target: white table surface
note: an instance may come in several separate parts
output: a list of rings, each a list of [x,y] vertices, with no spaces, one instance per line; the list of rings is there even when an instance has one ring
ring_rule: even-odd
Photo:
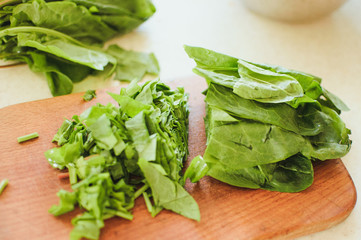
[[[359,192],[361,192],[361,163],[360,159],[361,139],[361,107],[361,0],[350,0],[338,10],[331,15],[311,23],[295,24],[284,23],[270,20],[249,12],[242,4],[240,0],[184,0],[180,1],[162,0],[154,0],[157,10],[154,16],[135,31],[125,36],[110,41],[128,49],[154,52],[159,60],[161,70],[160,79],[166,81],[194,75],[192,71],[193,61],[188,58],[183,49],[184,44],[204,47],[251,61],[278,65],[311,73],[323,78],[323,86],[337,95],[347,103],[351,111],[343,113],[342,117],[352,132],[353,145],[349,154],[342,159],[348,170]],[[47,84],[43,76],[30,71],[26,65],[0,68],[0,108],[18,103],[51,97]],[[361,203],[357,203],[352,213],[344,222],[330,229],[300,238],[304,240],[337,240],[341,239],[356,240],[361,239]],[[96,89],[119,85],[117,81],[90,78],[75,85],[74,92],[84,91],[88,89]]]

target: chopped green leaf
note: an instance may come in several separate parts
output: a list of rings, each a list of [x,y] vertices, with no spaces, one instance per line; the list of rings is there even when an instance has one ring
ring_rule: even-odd
[[[57,195],[60,199],[59,205],[54,205],[49,209],[49,213],[53,214],[54,216],[58,216],[73,210],[77,201],[77,197],[75,193],[73,192],[68,192],[64,190],[60,190],[57,194]]]
[[[152,190],[155,206],[171,210],[187,217],[195,220],[200,221],[200,216],[198,206],[194,199],[189,195],[179,183],[175,181],[164,175],[164,169],[162,172],[160,169],[161,165],[149,162],[141,158],[138,163],[141,169],[145,175],[145,177],[150,186]]]
[[[198,205],[192,197],[183,187],[184,182],[181,171],[188,154],[187,144],[188,134],[188,97],[182,88],[172,90],[164,84],[155,79],[141,86],[133,84],[126,89],[121,89],[120,94],[108,93],[118,102],[118,106],[111,104],[104,105],[96,104],[70,120],[65,120],[53,138],[60,146],[44,152],[50,165],[58,169],[68,168],[72,192],[60,190],[58,194],[60,199],[59,204],[52,207],[49,212],[57,216],[73,209],[76,205],[85,210],[83,214],[73,219],[74,228],[70,235],[70,239],[79,239],[83,237],[91,239],[98,239],[101,229],[104,225],[104,220],[117,216],[131,221],[133,217],[131,210],[134,206],[134,199],[143,196],[151,215],[156,216],[163,208],[173,211],[191,219],[200,220],[200,215]]]
[[[115,72],[116,73],[115,78],[116,80],[125,81],[130,81],[135,80],[133,81],[137,82],[142,79],[145,74],[152,74],[159,75],[159,65],[157,60],[154,54],[150,53],[150,54],[132,51],[128,51],[123,49],[116,45],[110,45],[107,50],[107,53],[114,57],[117,60],[118,64],[116,65]]]

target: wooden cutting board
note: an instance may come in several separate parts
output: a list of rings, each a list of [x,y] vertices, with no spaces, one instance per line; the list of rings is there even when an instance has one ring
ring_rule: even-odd
[[[106,220],[99,239],[192,239],[196,240],[209,239],[231,240],[236,239],[290,239],[326,229],[343,221],[351,213],[356,201],[356,191],[352,181],[340,158],[315,164],[315,180],[311,187],[301,193],[282,193],[263,190],[252,190],[233,187],[208,177],[203,178],[199,183],[193,184],[187,181],[186,188],[199,204],[201,215],[201,221],[197,222],[165,210],[154,218],[150,216],[141,197],[136,200],[133,222],[117,218]],[[49,240],[67,240],[72,227],[70,220],[81,211],[79,210],[55,218],[47,212],[50,206],[59,202],[56,194],[60,188],[70,189],[68,181],[58,179],[59,171],[50,166],[44,156],[44,152],[55,145],[50,141],[65,118],[70,118],[81,113],[90,106],[98,102],[105,104],[112,100],[104,90],[98,90],[96,99],[89,102],[83,102],[81,93],[15,105],[0,109],[0,179],[9,178],[9,184],[0,197],[0,240],[24,239]],[[197,76],[168,83],[172,86],[183,86],[190,96],[189,159],[204,152],[206,139],[204,129],[203,117],[205,113],[204,106],[204,98],[201,93],[206,87],[205,81]],[[21,144],[17,143],[17,137],[31,133],[37,131],[41,137]],[[112,92],[118,93],[120,89],[111,89]]]

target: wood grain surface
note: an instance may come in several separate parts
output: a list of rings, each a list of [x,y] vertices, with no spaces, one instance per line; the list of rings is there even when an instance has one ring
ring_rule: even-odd
[[[209,239],[290,239],[329,228],[344,220],[351,213],[356,201],[356,191],[352,181],[340,158],[315,164],[315,180],[311,187],[299,193],[282,193],[263,190],[253,190],[233,187],[208,177],[195,184],[187,182],[186,188],[199,204],[201,215],[201,221],[197,222],[165,210],[153,219],[147,211],[142,197],[138,198],[133,211],[134,221],[117,218],[106,220],[99,239],[192,239],[196,240]],[[44,156],[44,152],[55,145],[50,141],[64,119],[80,113],[97,102],[104,103],[111,101],[105,90],[98,90],[96,99],[89,102],[83,102],[81,93],[10,106],[0,109],[0,179],[9,178],[9,184],[0,197],[0,240],[24,239],[49,240],[67,239],[72,228],[71,219],[81,211],[77,210],[59,217],[54,217],[47,212],[50,206],[59,202],[56,194],[60,188],[70,189],[68,180],[57,179],[59,172],[48,164]],[[190,96],[189,159],[205,151],[205,136],[203,118],[205,113],[204,106],[204,98],[201,93],[206,87],[203,79],[192,77],[168,83],[172,86],[183,86]],[[40,137],[23,143],[17,143],[17,137],[31,133],[37,131]],[[111,89],[113,93],[120,89]]]

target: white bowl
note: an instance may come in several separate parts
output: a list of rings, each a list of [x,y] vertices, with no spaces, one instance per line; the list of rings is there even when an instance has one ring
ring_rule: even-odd
[[[247,7],[251,10],[261,15],[278,20],[296,22],[311,21],[322,17],[328,15],[343,5],[347,0],[242,0]]]

